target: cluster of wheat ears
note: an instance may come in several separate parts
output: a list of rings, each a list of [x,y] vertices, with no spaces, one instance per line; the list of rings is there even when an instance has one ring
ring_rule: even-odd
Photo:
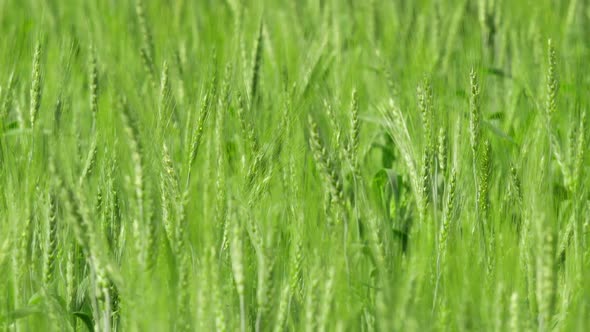
[[[0,0],[0,21],[0,31],[10,38],[0,43],[0,253],[0,331],[382,331],[526,331],[583,330],[590,327],[590,206],[588,166],[588,69],[590,6],[583,1],[542,1],[528,22],[526,5],[504,1],[293,1],[136,1],[132,3],[109,1],[67,5],[54,1],[30,1],[22,6]]]

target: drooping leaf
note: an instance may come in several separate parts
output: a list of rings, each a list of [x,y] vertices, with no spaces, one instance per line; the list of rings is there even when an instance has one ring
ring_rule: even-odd
[[[94,326],[92,317],[88,314],[83,312],[74,312],[73,315],[81,320],[85,324],[88,329],[88,331],[93,332],[93,326]]]

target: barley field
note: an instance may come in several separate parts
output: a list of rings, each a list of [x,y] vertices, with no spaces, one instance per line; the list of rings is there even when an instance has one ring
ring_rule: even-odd
[[[590,182],[589,130],[590,82],[590,2],[581,0],[362,0],[198,0],[83,0],[0,0],[0,307],[0,331],[589,331],[590,325]]]

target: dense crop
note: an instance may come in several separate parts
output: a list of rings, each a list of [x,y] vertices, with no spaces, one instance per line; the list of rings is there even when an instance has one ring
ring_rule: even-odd
[[[10,331],[442,331],[584,331],[590,328],[590,221],[588,109],[590,105],[590,5],[585,1],[432,0],[172,1],[0,1],[0,329]]]

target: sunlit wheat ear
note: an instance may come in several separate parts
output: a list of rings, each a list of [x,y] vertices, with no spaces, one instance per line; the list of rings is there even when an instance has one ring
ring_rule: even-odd
[[[586,130],[588,129],[586,123],[586,114],[584,111],[581,115],[580,124],[580,128],[577,140],[576,152],[573,166],[572,177],[572,182],[573,182],[571,186],[572,190],[575,194],[579,194],[584,175],[584,169],[583,165],[587,152],[587,135]]]
[[[442,229],[441,230],[440,243],[440,247],[439,249],[442,254],[443,258],[446,253],[447,244],[448,236],[450,230],[453,217],[455,209],[457,178],[455,169],[451,170],[451,175],[448,192]]]
[[[3,256],[7,256],[10,254],[11,271],[12,275],[11,281],[12,285],[11,290],[14,295],[15,299],[13,304],[15,307],[20,305],[21,299],[20,301],[22,290],[21,292],[20,280],[21,268],[23,265],[20,261],[20,250],[19,241],[15,239],[7,243],[13,245],[9,253],[3,254]]]
[[[90,102],[90,109],[92,114],[93,120],[93,126],[95,126],[96,118],[98,111],[98,99],[99,81],[97,61],[95,52],[94,47],[91,46],[89,49],[89,80]]]
[[[79,185],[82,185],[83,182],[87,180],[92,173],[96,164],[97,154],[97,149],[98,139],[95,133],[92,139],[88,153],[86,157],[85,161],[79,180]]]
[[[360,143],[360,132],[359,109],[359,99],[357,90],[353,89],[352,95],[352,99],[350,109],[351,109],[350,124],[350,143],[348,149],[348,158],[351,164],[353,172],[355,175],[358,171],[358,151]]]
[[[105,250],[102,248],[100,235],[97,231],[96,226],[91,220],[91,214],[86,202],[86,198],[81,192],[79,188],[72,189],[66,181],[60,180],[57,187],[61,187],[65,212],[71,216],[71,225],[74,230],[75,238],[83,253],[90,268],[90,274],[93,288],[92,293],[92,300],[93,315],[99,318],[95,321],[96,327],[100,325],[102,329],[110,329],[111,318],[109,282],[106,275],[114,276],[112,269],[106,269],[109,267],[105,259]],[[56,174],[59,179],[61,174],[52,170],[51,173]]]
[[[21,104],[18,100],[14,100],[14,110],[16,119],[17,127],[20,128],[25,128],[26,126],[26,120],[24,112]]]
[[[420,216],[425,216],[426,210],[429,203],[430,195],[431,175],[431,154],[429,149],[424,149],[422,156],[420,175],[420,187],[421,193],[420,195],[422,199],[421,203],[418,207],[420,211]]]
[[[208,278],[206,271],[202,271],[195,273],[196,285],[196,292],[195,301],[196,309],[194,315],[196,322],[195,328],[199,330],[205,330],[207,325],[207,321],[209,318],[206,313],[207,305],[205,305],[209,303],[206,295],[207,286],[209,285]]]
[[[356,154],[358,149],[360,136],[360,132],[359,109],[359,100],[358,91],[354,88],[352,93],[351,110],[351,140],[352,152]]]
[[[279,332],[284,331],[285,320],[288,314],[287,310],[288,308],[291,297],[291,291],[288,283],[283,287],[280,293],[279,304],[276,315],[273,329],[271,330],[274,332]]]
[[[337,206],[337,213],[340,213],[344,207],[344,197],[342,181],[334,163],[321,140],[318,126],[317,124],[310,115],[308,119],[310,134],[309,143],[317,166],[325,178],[325,184],[328,190],[327,191],[331,196],[332,203]]]
[[[169,91],[169,69],[168,62],[164,61],[162,68],[162,72],[160,76],[159,94],[158,99],[158,123],[162,120],[163,113],[165,105],[167,94]]]
[[[136,0],[135,12],[141,36],[141,42],[139,52],[142,64],[146,74],[147,74],[149,83],[154,91],[157,91],[157,85],[155,67],[155,57],[154,50],[155,50],[152,36],[147,19],[143,0]]]
[[[487,218],[489,207],[489,193],[490,179],[492,168],[491,144],[486,140],[484,144],[482,157],[480,169],[478,194],[479,204],[483,218]]]
[[[46,235],[43,265],[43,284],[47,287],[53,281],[54,275],[54,270],[58,246],[58,236],[57,232],[58,228],[56,217],[57,211],[56,198],[51,194],[48,198],[48,206],[46,228]]]
[[[305,320],[304,331],[307,332],[317,331],[317,324],[316,313],[318,312],[317,303],[318,301],[317,290],[319,282],[319,275],[318,270],[317,263],[315,263],[313,267],[313,271],[309,274],[308,281],[306,284],[306,290],[304,306],[304,322]]]
[[[190,310],[191,306],[190,299],[190,275],[191,269],[189,257],[187,253],[180,253],[176,256],[179,256],[178,288],[179,290],[177,300],[177,304],[179,308],[179,313],[180,317],[177,323],[177,327],[179,331],[191,331],[191,322],[192,316]]]
[[[554,311],[556,295],[555,290],[556,283],[555,266],[555,242],[553,233],[549,230],[540,230],[539,246],[540,252],[537,259],[537,291],[538,313],[538,326],[541,331],[548,331],[552,328],[550,326]]]
[[[249,92],[250,101],[250,105],[254,105],[255,100],[258,96],[259,92],[260,80],[260,72],[262,64],[263,46],[263,40],[264,42],[263,33],[263,23],[261,20],[255,43],[253,60]]]
[[[139,263],[143,264],[146,260],[147,241],[142,234],[145,226],[143,223],[148,222],[145,217],[144,210],[144,177],[142,153],[142,148],[139,139],[139,134],[137,126],[131,118],[130,110],[124,98],[120,98],[117,105],[121,118],[126,136],[126,142],[130,152],[133,169],[133,178],[132,183],[135,196],[135,215],[132,222],[132,232],[138,256]]]
[[[246,117],[244,101],[242,99],[241,95],[238,95],[238,105],[237,114],[240,122],[240,126],[242,134],[245,138],[248,144],[248,147],[250,151],[250,155],[254,156],[258,154],[260,149],[259,147],[259,143],[256,137],[254,130],[250,121]]]
[[[40,107],[41,97],[41,77],[40,66],[41,48],[40,41],[36,43],[33,60],[32,79],[30,94],[30,121],[31,127],[34,127],[35,125]]]
[[[572,176],[570,168],[567,166],[567,162],[562,152],[560,140],[556,132],[553,118],[555,116],[557,109],[557,100],[559,88],[559,83],[557,71],[557,59],[556,50],[553,42],[550,38],[547,43],[547,62],[546,85],[545,119],[545,123],[549,139],[551,151],[564,178],[565,184],[571,189],[574,180]]]
[[[438,146],[438,154],[437,156],[438,166],[443,175],[447,169],[448,147],[448,139],[445,128],[441,126],[439,130],[438,141],[437,148]]]
[[[225,104],[222,100],[228,89],[224,82],[222,89],[221,96],[217,109],[215,129],[215,150],[217,157],[215,161],[216,165],[215,184],[215,221],[222,234],[222,245],[220,249],[220,254],[224,254],[227,243],[228,230],[227,219],[227,206],[225,161],[226,159],[224,148],[225,140],[224,142]]]
[[[421,84],[418,88],[418,104],[421,117],[423,132],[423,141],[424,149],[429,156],[432,153],[433,147],[433,93],[431,84],[429,79],[427,77]],[[431,168],[429,164],[427,168]]]
[[[559,83],[557,77],[557,59],[555,47],[552,40],[550,38],[547,43],[548,55],[548,66],[546,80],[546,89],[547,93],[546,106],[546,112],[551,119],[557,108],[557,94],[559,87]]]
[[[136,4],[135,9],[139,27],[142,39],[142,43],[141,50],[144,55],[145,59],[148,61],[147,65],[153,69],[154,63],[154,45],[152,36],[147,19],[145,11],[145,6],[143,0],[136,0]]]
[[[217,257],[215,248],[211,247],[207,252],[208,257],[210,280],[211,282],[210,287],[210,291],[212,296],[213,308],[214,312],[215,330],[222,332],[227,331],[227,326],[226,317],[223,306],[223,301],[221,291],[220,283],[219,268],[217,264]]]
[[[572,113],[569,116],[568,122],[573,124],[569,126],[567,138],[567,144],[565,154],[565,159],[572,163],[575,156],[575,152],[577,143],[578,131],[578,127],[575,119]]]
[[[186,209],[189,199],[189,193],[187,189],[183,191],[178,193],[177,199],[176,206],[176,221],[174,231],[174,242],[176,247],[176,251],[180,253],[186,249],[186,236],[187,222]]]
[[[470,144],[472,155],[474,160],[473,164],[476,165],[475,159],[477,158],[477,154],[479,150],[480,138],[480,124],[481,120],[480,105],[480,91],[477,73],[472,69],[470,73],[470,97],[469,101],[470,115],[469,129],[470,137]]]
[[[521,323],[520,304],[519,302],[520,300],[517,292],[514,292],[511,297],[510,300],[510,312],[509,327],[511,331],[521,331]]]
[[[326,328],[329,322],[330,309],[332,304],[333,298],[333,290],[335,279],[336,271],[334,267],[330,267],[327,274],[323,288],[323,292],[322,297],[320,300],[318,315],[317,331],[326,331]]]
[[[0,108],[0,120],[5,121],[9,114],[10,108],[12,107],[12,103],[14,95],[14,87],[15,83],[14,72],[11,72],[9,76],[6,84],[2,90]]]
[[[335,151],[343,151],[345,147],[343,142],[342,133],[342,129],[339,123],[339,120],[333,108],[332,104],[328,101],[324,99],[323,105],[326,110],[326,114],[330,123],[330,127],[332,132],[332,142]]]
[[[175,115],[169,113],[171,107],[172,97],[172,90],[170,82],[169,73],[169,67],[167,61],[164,61],[162,68],[159,93],[158,100],[158,109],[157,124],[158,128],[162,129],[166,128],[171,115]],[[173,121],[178,121],[175,117]]]
[[[246,319],[245,294],[245,283],[243,255],[243,242],[242,244],[243,231],[241,226],[236,218],[231,218],[229,222],[231,230],[230,237],[230,257],[233,276],[239,298],[240,312],[240,330],[243,332],[246,330]]]
[[[472,227],[472,234],[475,233],[475,229],[479,227],[483,235],[484,230],[481,226],[480,217],[480,205],[481,201],[480,194],[480,187],[478,171],[478,163],[480,151],[481,139],[480,127],[481,125],[480,94],[480,90],[477,73],[472,67],[470,75],[469,120],[469,134],[470,142],[473,178],[475,197],[475,221]],[[482,236],[482,242],[484,237]]]
[[[300,299],[302,294],[301,290],[301,271],[303,263],[304,258],[303,253],[303,246],[301,236],[297,231],[292,231],[292,245],[290,249],[289,256],[289,287],[294,297]]]
[[[196,126],[191,136],[190,143],[187,148],[187,162],[186,166],[187,170],[187,187],[190,180],[191,175],[191,171],[198,155],[199,150],[204,132],[205,128],[205,124],[210,112],[210,99],[213,98],[208,95],[210,94],[205,94],[202,101]]]
[[[28,250],[29,244],[32,240],[33,232],[33,224],[32,219],[30,214],[27,210],[26,213],[25,219],[22,225],[18,230],[18,239],[16,242],[19,244],[15,246],[16,250],[16,260],[19,267],[30,263],[31,258]]]
[[[0,247],[0,265],[3,265],[8,259],[10,255],[11,249],[11,242],[12,242],[8,236],[2,243]]]
[[[258,277],[257,284],[256,300],[257,306],[257,315],[255,324],[256,330],[260,331],[263,327],[265,316],[269,310],[270,302],[270,297],[272,290],[272,279],[274,264],[272,257],[268,252],[267,245],[262,242],[262,246],[257,254],[257,273]]]
[[[147,74],[149,83],[154,90],[156,89],[156,84],[155,71],[153,67],[152,62],[153,61],[149,56],[146,51],[145,48],[141,48],[140,51],[140,56],[142,63],[143,66],[146,73]]]
[[[422,177],[418,173],[416,163],[416,156],[406,121],[402,114],[401,110],[392,98],[391,98],[387,104],[381,105],[379,109],[384,119],[387,132],[393,140],[410,177],[410,182],[415,199],[418,206],[423,207],[427,200],[423,195]],[[420,220],[424,220],[424,209],[420,208]]]
[[[166,144],[164,143],[162,147],[162,162],[163,170],[160,175],[160,181],[162,220],[163,224],[168,240],[172,247],[176,248],[173,219],[174,214],[172,213],[171,208],[170,195],[174,200],[178,194],[177,181],[178,181],[170,155]]]
[[[76,301],[77,283],[76,272],[77,246],[71,243],[67,251],[66,266],[66,300],[66,307],[70,310],[75,311]]]

